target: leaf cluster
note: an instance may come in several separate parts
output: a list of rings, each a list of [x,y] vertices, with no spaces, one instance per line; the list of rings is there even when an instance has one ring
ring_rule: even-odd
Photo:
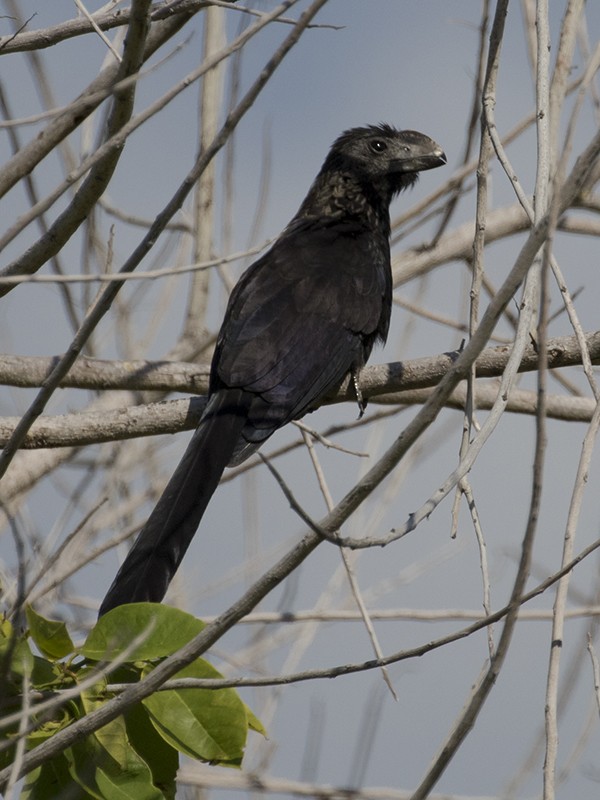
[[[19,742],[25,733],[25,749],[29,751],[116,696],[107,678],[122,684],[140,681],[164,659],[175,652],[203,629],[203,622],[171,606],[141,603],[118,607],[99,619],[80,648],[74,645],[64,622],[46,619],[29,606],[26,610],[27,629],[21,633],[5,618],[0,623],[0,769],[14,764],[18,770]],[[172,800],[175,796],[179,754],[211,764],[240,767],[249,727],[263,733],[262,726],[233,688],[207,689],[188,687],[156,692],[102,728],[84,737],[27,775],[20,800],[53,800],[58,797],[101,800]],[[211,665],[200,657],[178,673],[175,678],[217,679],[223,676]],[[27,726],[23,722],[26,709],[28,713]]]

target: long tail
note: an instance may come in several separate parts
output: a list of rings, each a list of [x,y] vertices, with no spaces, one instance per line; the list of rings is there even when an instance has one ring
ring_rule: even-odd
[[[213,397],[178,466],[111,585],[100,608],[99,615],[103,615],[114,607],[128,603],[146,601],[161,601],[193,537],[224,470],[231,458],[246,420],[246,407],[242,391],[230,390]]]

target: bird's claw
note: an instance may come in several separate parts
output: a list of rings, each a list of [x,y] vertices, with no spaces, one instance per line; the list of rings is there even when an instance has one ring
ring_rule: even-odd
[[[359,414],[358,419],[360,420],[363,416],[367,406],[368,401],[363,396],[360,387],[357,373],[353,371],[352,374],[352,379],[356,397],[359,409]]]

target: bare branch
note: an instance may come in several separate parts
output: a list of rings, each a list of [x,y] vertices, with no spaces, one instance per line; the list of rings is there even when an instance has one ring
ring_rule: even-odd
[[[24,448],[69,447],[194,429],[198,423],[206,402],[199,398],[156,403],[111,411],[85,412],[42,418],[35,423],[20,445]],[[60,386],[84,389],[178,391],[205,394],[208,388],[209,366],[173,362],[113,362],[81,357]],[[367,367],[361,373],[361,391],[366,399],[387,404],[421,404],[431,397],[431,393],[415,391],[435,388],[455,360],[455,353],[440,356]],[[34,357],[0,356],[0,383],[24,387],[40,387],[57,363],[57,359]],[[560,420],[588,421],[596,403],[584,398],[550,396],[549,415]],[[582,354],[577,336],[548,340],[548,362],[550,369],[582,364]],[[475,364],[477,378],[501,377],[512,355],[512,347],[502,346],[482,351]],[[513,390],[505,398],[508,409],[518,413],[536,413],[537,404],[531,393]],[[539,354],[532,344],[524,353],[518,368],[519,373],[539,370]],[[478,389],[477,408],[489,408],[500,391],[495,385]],[[586,350],[593,363],[600,363],[600,332],[585,336]],[[0,418],[0,443],[7,442],[19,419]],[[348,380],[337,395],[328,402],[355,402],[353,388]],[[457,389],[444,400],[449,407],[461,407],[465,394]]]

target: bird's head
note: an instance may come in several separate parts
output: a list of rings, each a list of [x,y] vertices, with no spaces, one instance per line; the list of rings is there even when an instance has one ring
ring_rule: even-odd
[[[445,153],[437,143],[427,136],[419,132],[411,130],[397,130],[390,125],[383,124],[350,129],[339,136],[332,146],[322,171],[348,171],[367,183],[376,184],[380,181],[390,179],[393,194],[415,182],[419,172],[437,167],[446,163]]]
[[[421,133],[411,130],[399,131],[387,124],[371,126],[353,128],[343,133],[333,144],[318,175],[293,222],[304,219],[318,220],[325,217],[330,219],[359,218],[372,227],[378,226],[389,235],[389,203],[397,193],[415,183],[419,172],[446,164],[446,157],[440,146],[430,138]]]

